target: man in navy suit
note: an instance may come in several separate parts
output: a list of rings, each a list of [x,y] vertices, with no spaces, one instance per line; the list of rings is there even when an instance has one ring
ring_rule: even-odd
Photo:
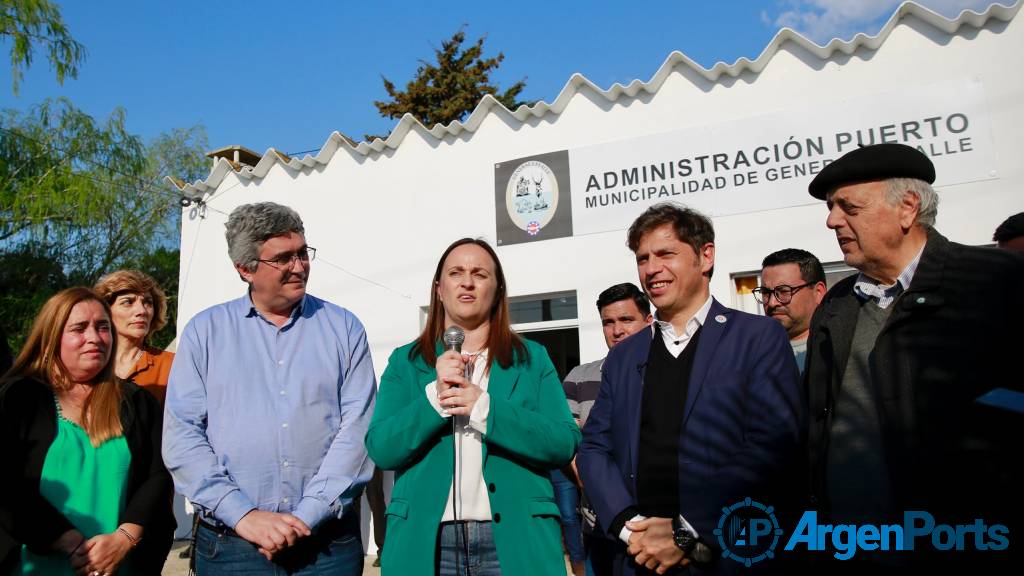
[[[613,574],[683,573],[721,573],[739,570],[743,564],[722,556],[713,533],[724,508],[748,497],[771,506],[786,473],[793,475],[805,413],[797,369],[785,330],[771,319],[726,308],[710,296],[709,285],[715,258],[714,229],[709,219],[697,212],[668,202],[652,206],[631,225],[627,241],[636,258],[639,280],[657,309],[655,324],[615,346],[605,362],[600,392],[583,432],[578,467],[602,529],[619,542]]]

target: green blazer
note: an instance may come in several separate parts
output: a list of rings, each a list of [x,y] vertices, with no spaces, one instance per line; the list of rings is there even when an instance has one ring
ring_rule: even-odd
[[[483,475],[488,488],[494,538],[502,573],[506,576],[565,575],[559,515],[549,477],[550,470],[568,464],[575,453],[582,436],[571,415],[558,377],[544,347],[527,340],[530,362],[517,361],[506,370],[492,361],[489,379],[490,406],[483,446]],[[393,351],[381,380],[375,411],[365,439],[369,455],[378,467],[396,471],[395,484],[387,511],[387,551],[382,557],[382,573],[397,575],[434,575],[437,535],[452,481],[453,446],[450,420],[439,415],[426,398],[424,387],[436,379],[436,371],[419,356],[410,361],[411,343]]]

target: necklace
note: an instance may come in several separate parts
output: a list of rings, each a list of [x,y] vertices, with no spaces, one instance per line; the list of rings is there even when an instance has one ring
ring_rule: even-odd
[[[472,353],[468,352],[463,352],[464,355],[469,357],[466,364],[468,371],[468,378],[472,383],[476,368],[476,363],[478,359],[486,355],[486,348]]]
[[[141,358],[144,352],[142,348],[140,348],[136,350],[136,351],[133,355],[131,365],[134,366]]]
[[[91,387],[86,387],[78,391],[80,386],[86,385],[76,384],[65,390],[59,393],[55,391],[54,395],[56,402],[59,416],[69,421],[79,424],[82,417],[84,408],[88,398],[92,391]]]
[[[486,353],[486,349],[482,349],[475,352],[462,351],[462,354],[469,357],[468,363],[473,363],[482,355]]]

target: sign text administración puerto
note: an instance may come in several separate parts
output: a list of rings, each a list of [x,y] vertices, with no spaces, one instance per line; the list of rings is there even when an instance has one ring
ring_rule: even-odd
[[[677,201],[714,217],[790,207],[816,202],[807,194],[807,183],[830,162],[860,145],[901,142],[918,148],[935,162],[939,186],[997,178],[983,85],[977,79],[955,81],[863,97],[757,117],[505,161],[495,166],[495,186],[499,244],[508,244],[625,229],[640,212],[652,204],[664,201]]]

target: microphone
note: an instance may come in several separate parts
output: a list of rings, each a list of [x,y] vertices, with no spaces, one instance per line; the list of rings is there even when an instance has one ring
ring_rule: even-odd
[[[465,342],[465,332],[461,327],[454,325],[445,330],[443,334],[443,341],[446,351],[454,351],[457,353],[461,353],[462,344]]]
[[[461,437],[458,432],[458,416],[451,416],[451,429],[453,440],[452,506],[453,518],[457,523],[460,519],[461,481],[460,465]],[[465,332],[461,327],[454,325],[444,331],[442,339],[446,351],[453,351],[461,355],[462,344],[465,340]],[[456,567],[460,564],[460,540],[459,536],[462,535],[461,541],[462,555],[465,560],[468,574],[469,570],[468,563],[468,540],[465,530],[465,524],[456,524]],[[464,375],[468,376],[468,364],[464,370]],[[447,410],[443,410],[444,415],[448,415]]]
[[[463,329],[456,325],[447,328],[443,334],[443,341],[446,351],[452,351],[461,354],[461,349],[465,339],[465,333]],[[467,364],[464,369],[464,376],[467,380],[470,379],[471,369],[471,365]]]

